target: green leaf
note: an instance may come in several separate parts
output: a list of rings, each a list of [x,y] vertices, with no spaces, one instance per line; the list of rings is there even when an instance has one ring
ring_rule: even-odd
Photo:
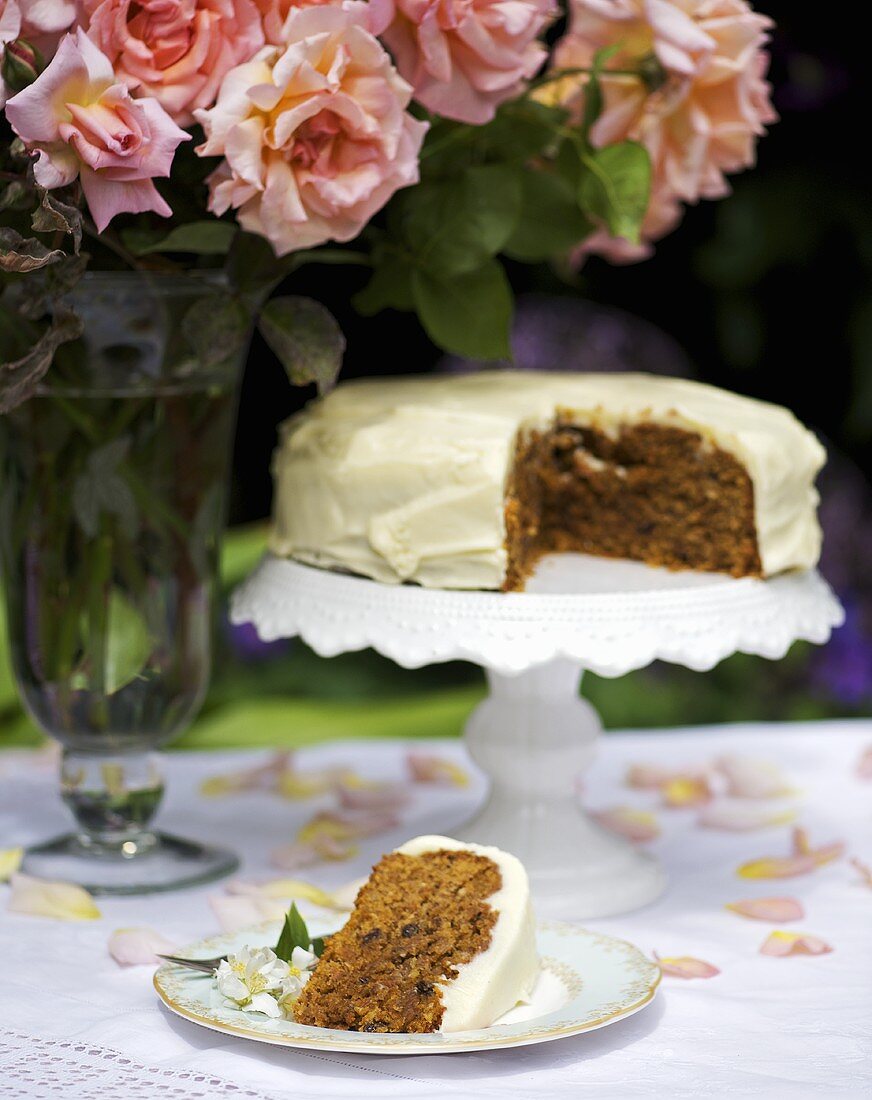
[[[306,950],[310,950],[312,941],[305,922],[298,910],[294,902],[289,911],[285,916],[282,930],[278,941],[274,949],[276,956],[286,962],[290,962],[295,948],[300,947]]]
[[[537,171],[529,170],[524,172],[522,213],[514,232],[504,246],[504,252],[512,258],[526,262],[540,262],[567,252],[589,235],[594,227],[579,208],[575,191],[571,184],[561,176],[543,170]]]
[[[211,219],[181,225],[166,233],[162,231],[129,229],[121,235],[125,245],[134,255],[145,255],[158,252],[183,252],[201,255],[227,255],[238,230],[234,224]]]
[[[579,200],[584,212],[606,224],[612,236],[624,238],[634,244],[639,243],[641,226],[649,203],[651,180],[651,164],[648,152],[640,143],[627,141],[599,149],[583,158],[586,171],[581,181]]]
[[[600,48],[594,55],[589,79],[585,89],[584,104],[580,126],[581,132],[585,142],[589,146],[589,136],[591,128],[600,117],[603,107],[603,96],[599,77],[606,63],[620,48],[621,43],[616,43],[609,46]]]
[[[78,255],[82,238],[82,212],[78,207],[63,201],[49,191],[40,189],[41,198],[39,206],[33,214],[31,223],[34,230],[43,233],[63,232],[72,236],[74,252]]]
[[[412,266],[406,258],[380,249],[374,256],[374,270],[366,287],[355,295],[352,302],[356,311],[364,316],[372,316],[387,308],[391,308],[402,311],[410,311],[414,309],[414,304],[411,287]]]
[[[398,202],[396,218],[404,241],[418,263],[437,275],[452,276],[474,270],[500,251],[513,232],[521,212],[521,183],[520,170],[497,165],[468,169],[461,177],[440,182],[424,183],[403,193]]]
[[[441,279],[422,269],[414,269],[412,283],[415,306],[425,330],[436,344],[447,351],[470,358],[488,360],[510,357],[510,328],[513,310],[512,292],[499,261],[491,260],[476,270],[448,279]]]
[[[80,317],[68,310],[58,308],[51,323],[28,352],[16,361],[0,363],[0,413],[5,413],[16,407],[29,398],[51,365],[55,352],[60,345],[78,338],[82,332],[82,323]]]
[[[279,260],[271,246],[264,238],[255,234],[237,232],[229,252],[226,266],[231,286],[252,310],[257,310],[286,275],[286,264]]]
[[[144,619],[121,590],[113,588],[109,600],[106,633],[105,668],[105,687],[107,694],[112,695],[139,676],[147,661],[152,649],[152,639]]]
[[[325,947],[325,942],[327,937],[317,937],[312,939],[311,944],[311,950],[319,959],[323,955]]]
[[[264,338],[285,368],[293,385],[316,384],[321,394],[332,386],[341,368],[346,342],[338,323],[324,306],[309,298],[289,296],[272,299],[266,304],[259,318],[259,327]]]
[[[136,536],[139,524],[134,495],[119,469],[125,461],[130,450],[131,440],[128,435],[111,440],[91,452],[88,457],[84,468],[74,482],[72,496],[73,509],[78,523],[85,535],[93,540],[100,531],[102,515],[106,514],[117,517],[124,534],[131,538]]]
[[[252,325],[251,315],[242,302],[225,291],[217,289],[214,293],[198,299],[188,308],[182,320],[182,331],[187,341],[196,354],[200,366],[207,368],[221,366],[240,354],[247,345]]]
[[[0,227],[0,270],[8,272],[25,273],[42,268],[63,258],[65,254],[61,249],[48,249],[40,242],[34,238],[23,238],[18,232],[8,227]]]

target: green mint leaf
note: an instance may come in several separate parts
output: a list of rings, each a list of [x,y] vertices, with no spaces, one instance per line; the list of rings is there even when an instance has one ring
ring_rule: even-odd
[[[513,311],[512,291],[499,261],[491,260],[477,269],[448,279],[439,278],[420,268],[413,270],[412,285],[415,307],[425,329],[432,340],[446,351],[473,359],[490,360],[504,359],[510,356],[510,330]]]
[[[541,262],[566,253],[588,236],[594,227],[579,208],[574,187],[562,176],[544,171],[527,170],[524,174],[522,212],[514,232],[504,246],[504,251],[509,257],[524,262]]]
[[[316,937],[311,942],[311,950],[319,959],[323,955],[325,944],[325,937]]]
[[[336,321],[326,308],[310,298],[289,297],[274,298],[266,304],[259,319],[259,328],[266,341],[282,363],[293,385],[305,385],[315,382],[321,394],[333,385],[341,367],[346,344],[344,336]]]
[[[579,202],[584,212],[606,225],[613,236],[624,238],[634,244],[639,243],[641,226],[649,203],[651,182],[651,165],[649,153],[640,143],[626,141],[597,150],[583,158],[585,170],[579,190]]]
[[[286,915],[279,939],[274,949],[276,956],[286,962],[290,963],[294,948],[300,947],[308,951],[311,947],[312,941],[305,922],[294,902]]]

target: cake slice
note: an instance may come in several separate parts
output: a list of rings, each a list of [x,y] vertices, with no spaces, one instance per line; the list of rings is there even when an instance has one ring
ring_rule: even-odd
[[[447,1032],[486,1027],[531,994],[539,969],[527,874],[518,859],[494,847],[467,844],[439,836],[421,836],[383,857],[359,892],[353,912],[342,929],[328,939],[325,951],[295,1006],[293,1015],[297,1023],[352,1031],[400,1033]]]

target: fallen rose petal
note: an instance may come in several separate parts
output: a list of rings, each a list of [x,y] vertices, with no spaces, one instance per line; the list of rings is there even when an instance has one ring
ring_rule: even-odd
[[[18,871],[22,861],[23,855],[23,848],[18,847],[0,850],[0,882],[7,882],[13,874]]]
[[[622,806],[591,813],[591,817],[605,828],[635,843],[645,842],[657,838],[660,834],[660,827],[655,815],[650,812]]]
[[[664,805],[671,808],[686,808],[702,805],[712,800],[713,794],[707,778],[701,777],[681,777],[671,779],[661,788]]]
[[[409,752],[406,757],[406,763],[413,781],[417,783],[427,783],[451,786],[464,787],[468,786],[470,781],[468,774],[461,766],[450,760],[438,756],[416,752]]]
[[[223,931],[230,932],[269,920],[282,919],[287,911],[287,906],[282,900],[269,898],[240,895],[216,895],[208,897],[209,904]]]
[[[817,847],[811,847],[807,833],[803,828],[795,827],[792,832],[792,854],[784,857],[766,857],[748,862],[738,868],[737,873],[742,878],[787,878],[808,873],[842,856],[845,851],[845,842],[838,841]]]
[[[701,767],[697,768],[669,769],[653,764],[636,764],[629,767],[625,775],[625,784],[633,789],[658,790],[677,780],[706,780],[708,776],[708,769]]]
[[[233,880],[226,885],[226,892],[232,895],[248,896],[256,898],[292,900],[305,900],[325,908],[344,908],[337,905],[333,895],[314,885],[297,879],[281,878],[257,884]]]
[[[860,873],[862,879],[866,886],[872,887],[872,867],[866,864],[856,857],[852,857],[850,860],[851,865]]]
[[[343,781],[347,782],[352,773],[342,767],[334,767],[300,773],[290,768],[277,776],[276,792],[283,797],[294,800],[313,798],[333,790]]]
[[[729,796],[740,798],[765,799],[784,796],[792,793],[790,788],[779,769],[769,761],[739,754],[728,754],[719,758],[715,764],[715,769],[725,778],[727,787],[726,792]]]
[[[767,806],[762,806],[757,802],[734,798],[718,798],[703,808],[697,821],[701,827],[731,831],[745,831],[788,824],[795,819],[796,811],[792,809],[777,809]]]
[[[865,780],[872,780],[872,744],[863,750],[858,760],[856,768],[856,773],[859,778]]]
[[[245,770],[208,778],[200,784],[200,793],[206,797],[218,797],[253,790],[275,790],[279,781],[279,777],[293,767],[293,753],[289,751],[281,751],[272,755],[265,763]]]
[[[359,785],[341,779],[336,789],[340,805],[344,809],[355,811],[395,811],[405,808],[410,800],[410,794],[405,784],[388,782]]]
[[[746,918],[780,923],[803,918],[805,914],[802,904],[797,899],[782,897],[771,897],[740,900],[726,905],[726,909]]]
[[[26,915],[40,916],[72,921],[98,919],[101,915],[91,895],[79,885],[43,880],[17,872],[11,875],[11,892],[7,905],[8,911]]]
[[[158,954],[173,954],[177,946],[160,933],[146,927],[116,929],[108,939],[108,950],[111,957],[121,966],[153,965],[159,962]]]
[[[663,974],[683,979],[707,979],[718,975],[721,971],[711,964],[695,958],[686,956],[678,957],[661,957],[654,951],[654,957]]]
[[[833,948],[820,937],[805,933],[795,933],[779,931],[773,931],[764,942],[759,950],[761,954],[777,957],[786,957],[792,955],[819,955],[833,952]]]
[[[817,847],[812,847],[805,829],[797,826],[793,830],[792,836],[794,852],[798,855],[809,856],[815,860],[817,866],[822,866],[839,858],[845,854],[846,846],[843,841],[836,841]]]
[[[323,811],[318,813],[300,829],[296,839],[302,842],[315,842],[325,837],[345,841],[376,834],[394,828],[399,824],[399,820],[395,814],[379,810],[353,812],[354,811]]]

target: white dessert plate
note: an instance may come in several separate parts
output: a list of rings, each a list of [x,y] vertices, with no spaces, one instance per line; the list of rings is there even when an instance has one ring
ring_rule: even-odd
[[[305,1026],[289,1020],[274,1020],[230,1006],[217,990],[211,976],[164,963],[155,973],[154,984],[161,1001],[175,1014],[206,1028],[278,1046],[361,1054],[431,1054],[500,1049],[545,1042],[601,1028],[637,1012],[653,1000],[660,978],[659,968],[630,943],[565,923],[544,921],[538,925],[537,940],[543,967],[530,1003],[514,1009],[489,1028],[441,1034],[367,1034]],[[181,957],[208,958],[235,952],[243,946],[272,946],[278,938],[281,923],[271,923],[214,937],[179,949]]]

